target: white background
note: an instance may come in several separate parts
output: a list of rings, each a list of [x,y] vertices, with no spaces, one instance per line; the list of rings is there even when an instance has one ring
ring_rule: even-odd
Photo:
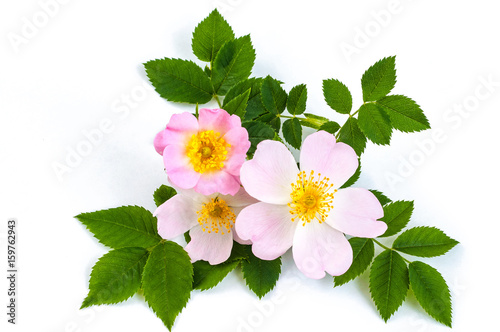
[[[398,81],[393,92],[410,96],[422,106],[434,129],[415,134],[394,133],[391,148],[369,144],[363,157],[363,175],[357,186],[379,189],[393,199],[415,200],[415,210],[411,225],[434,225],[462,243],[445,256],[424,260],[438,269],[449,283],[453,299],[453,331],[490,330],[496,328],[499,293],[496,274],[499,222],[498,212],[498,142],[500,79],[498,36],[500,25],[495,1],[291,1],[230,0],[208,1],[29,0],[12,2],[3,0],[0,6],[0,109],[1,267],[6,271],[6,223],[9,217],[18,221],[18,325],[6,324],[7,278],[0,277],[0,325],[11,331],[163,331],[167,330],[138,295],[119,305],[78,310],[88,290],[88,277],[96,260],[107,251],[73,216],[82,213],[124,205],[141,205],[153,211],[152,191],[166,181],[161,158],[154,150],[152,140],[174,112],[193,111],[192,106],[171,104],[149,89],[142,63],[155,58],[174,57],[196,60],[191,53],[190,40],[193,28],[217,6],[239,36],[250,33],[257,53],[253,76],[272,76],[285,82],[287,92],[296,84],[307,83],[309,93],[308,110],[342,122],[345,118],[329,110],[321,94],[322,79],[338,78],[352,91],[355,108],[361,104],[360,76],[374,62],[386,56],[396,55]],[[386,324],[379,316],[369,296],[367,274],[343,287],[333,288],[331,277],[318,281],[301,278],[288,254],[284,258],[283,275],[274,291],[260,301],[247,289],[239,273],[234,272],[215,289],[201,293],[196,290],[175,324],[173,331],[343,331],[446,331],[450,330],[428,317],[412,295]],[[342,47],[357,48],[351,56],[342,51]],[[107,130],[99,136],[96,130]]]

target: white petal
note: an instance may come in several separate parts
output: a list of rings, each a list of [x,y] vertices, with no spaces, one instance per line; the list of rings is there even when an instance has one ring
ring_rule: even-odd
[[[158,207],[154,213],[158,220],[158,232],[161,237],[165,239],[171,239],[184,233],[194,226],[198,224],[197,219],[196,208],[199,206],[193,202],[190,198],[182,195],[176,195]]]
[[[321,173],[323,176],[328,177],[335,188],[341,187],[355,172],[358,166],[358,158],[355,152],[349,145],[342,143],[336,143],[335,138],[333,135],[323,131],[320,131],[308,136],[303,143],[300,158],[300,168],[308,174],[312,171],[316,174]]]
[[[266,140],[258,144],[257,149],[252,160],[245,162],[240,171],[240,175],[243,186],[250,195],[263,202],[274,204],[285,204],[291,201],[290,194],[292,190],[291,184],[295,182],[299,171],[295,160],[290,152],[284,144],[276,141]]]
[[[381,235],[387,230],[387,225],[382,221],[376,220],[383,217],[383,209],[377,198],[368,190],[361,188],[345,188],[337,191],[334,195],[333,204],[333,208],[330,212],[326,222],[334,228],[342,232],[353,236],[373,238]]]
[[[293,246],[292,250],[295,263],[300,271],[310,278],[317,279],[322,279],[325,275],[325,271],[333,276],[337,276],[346,272],[352,263],[353,255],[352,249],[348,241],[343,234],[324,223],[320,224],[314,220],[304,226],[300,225],[297,227],[293,241]]]
[[[229,258],[233,244],[233,237],[231,233],[220,234],[204,232],[201,227],[193,227],[190,232],[191,240],[185,248],[186,251],[189,255],[192,261],[203,260],[207,261],[212,265],[216,265],[225,261]]]
[[[292,222],[288,206],[284,205],[275,205],[261,202],[249,206],[243,209],[239,214],[236,220],[235,227],[237,233],[240,238],[244,240],[249,240],[253,243],[252,248],[253,253],[259,258],[267,260],[272,260],[282,255],[291,247],[297,222]]]

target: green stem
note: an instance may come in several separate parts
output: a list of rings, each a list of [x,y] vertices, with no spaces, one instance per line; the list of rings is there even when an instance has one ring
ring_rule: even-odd
[[[336,135],[335,136],[335,137],[338,141],[340,134],[340,133],[342,129],[347,122],[347,120],[341,127],[338,131]],[[357,111],[352,114],[349,114],[349,118],[354,117],[359,111],[361,107],[357,109]]]
[[[364,102],[362,106],[366,104],[376,104],[376,101],[368,101]],[[358,107],[358,110],[351,115],[350,113],[350,116],[354,116],[355,115],[360,111],[361,107],[361,105],[359,109]]]
[[[373,239],[374,242],[381,247],[387,250],[394,250],[391,248],[389,248],[381,243],[375,239]]]
[[[218,104],[219,108],[223,108],[222,107],[221,103],[218,97],[218,95],[214,95],[214,97],[216,100]]]
[[[292,118],[296,118],[300,120],[301,119],[308,119],[305,117],[289,116],[279,114],[278,117],[292,119]]]
[[[342,131],[343,125],[338,131],[336,135],[335,136],[337,142],[339,139],[341,129]]]
[[[392,250],[397,251],[392,248],[390,248],[384,245],[378,241],[374,238],[372,240],[378,245],[384,249],[387,250]],[[406,261],[409,264],[412,262],[410,261],[404,257],[402,256],[401,256],[405,262]]]
[[[335,134],[336,141],[338,141],[340,134],[340,133],[342,129],[345,125],[348,122],[346,121],[339,129],[337,132],[336,136]],[[349,118],[350,118],[354,115],[349,114]],[[355,113],[353,114],[356,114],[359,110]]]

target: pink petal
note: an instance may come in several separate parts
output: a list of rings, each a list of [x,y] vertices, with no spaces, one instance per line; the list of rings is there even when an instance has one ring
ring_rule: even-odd
[[[266,140],[259,143],[253,159],[244,163],[240,171],[241,182],[249,194],[263,202],[275,204],[285,204],[291,201],[290,194],[292,190],[291,184],[295,182],[299,171],[294,158],[285,145],[276,141]]]
[[[243,164],[246,160],[246,153],[244,154],[236,154],[232,155],[224,162],[224,166],[223,170],[235,176],[239,177],[240,175],[241,168]]]
[[[234,115],[229,115],[225,110],[219,109],[208,109],[204,108],[199,110],[199,131],[213,130],[220,133],[221,135],[225,135],[230,129],[237,127],[241,127],[241,120],[238,116]]]
[[[193,227],[190,232],[191,241],[187,245],[185,249],[193,262],[199,260],[203,260],[207,261],[212,265],[220,264],[229,258],[233,244],[233,235],[230,233],[221,234],[204,232],[201,227]]]
[[[241,175],[240,174],[240,169],[242,165],[246,159],[246,154],[250,146],[250,142],[248,139],[248,133],[245,128],[238,127],[240,128],[234,128],[225,134],[223,138],[231,145],[230,152],[227,159],[224,163],[224,168],[227,172],[237,176]]]
[[[163,155],[163,152],[168,143],[168,140],[166,136],[166,130],[162,130],[155,136],[154,143],[155,150],[161,155]]]
[[[291,221],[288,205],[274,205],[261,202],[249,206],[243,209],[236,218],[235,229],[239,237],[244,240],[249,240],[253,243],[252,248],[253,253],[258,257],[265,260],[272,260],[282,255],[291,247],[293,240],[293,235],[298,223]]]
[[[185,147],[180,145],[168,145],[165,149],[163,153],[164,164],[166,169],[167,174],[171,182],[180,188],[187,189],[193,188],[198,182],[200,178],[200,173],[195,172],[188,159],[185,152]]]
[[[352,249],[348,241],[343,234],[324,223],[321,224],[314,221],[304,226],[300,225],[297,227],[293,241],[292,251],[294,260],[299,270],[309,278],[320,279],[325,276],[325,271],[333,276],[337,276],[346,272],[352,263],[353,257]]]
[[[172,144],[167,146],[163,152],[163,159],[165,167],[167,173],[178,168],[187,168],[185,167],[193,168],[190,163],[190,161],[186,153],[186,146],[176,144]]]
[[[154,142],[154,146],[156,150],[159,154],[163,154],[163,151],[167,145],[172,144],[178,144],[185,145],[187,140],[194,134],[198,131],[198,122],[195,116],[188,112],[184,112],[184,113],[172,115],[169,122],[166,127],[166,129],[158,133],[155,138]]]
[[[217,192],[224,195],[235,195],[241,187],[238,177],[234,176],[222,170],[216,172],[206,173],[201,174],[197,184],[195,185],[194,189],[198,192],[204,195],[210,195]]]
[[[342,143],[336,143],[335,138],[333,135],[324,131],[319,131],[308,136],[303,143],[300,158],[300,164],[301,170],[305,171],[308,175],[312,169],[316,174],[320,173],[324,176],[330,178],[330,182],[337,188],[341,187],[355,172],[358,166],[358,158],[355,152],[349,145]]]
[[[370,238],[382,235],[387,230],[387,225],[382,221],[376,220],[383,217],[383,209],[377,198],[368,190],[361,188],[347,188],[338,190],[334,195],[333,207],[326,221],[330,226],[342,232],[353,236]]]
[[[242,127],[236,127],[228,131],[223,137],[225,141],[231,145],[231,154],[246,154],[250,146],[250,143],[248,133],[246,129]]]
[[[158,220],[158,232],[161,237],[165,239],[172,239],[184,233],[196,225],[198,225],[196,210],[197,206],[189,197],[181,195],[176,195],[158,207],[154,213]]]

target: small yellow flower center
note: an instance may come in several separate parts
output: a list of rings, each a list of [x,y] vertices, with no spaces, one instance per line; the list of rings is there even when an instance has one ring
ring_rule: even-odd
[[[197,211],[198,217],[198,221],[202,228],[204,232],[212,233],[213,232],[222,234],[229,233],[234,226],[236,216],[232,210],[225,201],[219,198],[213,198],[210,202],[203,204],[201,211]]]
[[[209,158],[212,154],[212,149],[210,147],[206,146],[205,146],[201,148],[201,157],[204,158]]]
[[[308,177],[305,171],[301,171],[297,176],[296,182],[291,184],[292,188],[291,199],[292,197],[292,202],[287,204],[289,205],[293,223],[297,219],[302,220],[303,226],[315,219],[320,223],[324,222],[327,217],[329,212],[333,207],[334,193],[338,191],[335,189],[332,191],[333,184],[330,183],[330,179],[326,177],[322,177],[320,173],[316,176],[312,170]]]
[[[315,196],[313,195],[308,195],[303,198],[302,203],[306,208],[313,208],[316,204],[317,200]]]
[[[209,130],[192,135],[187,145],[186,154],[194,168],[195,172],[202,173],[219,170],[224,167],[224,162],[227,158],[228,150],[231,146],[220,136],[220,133]]]

